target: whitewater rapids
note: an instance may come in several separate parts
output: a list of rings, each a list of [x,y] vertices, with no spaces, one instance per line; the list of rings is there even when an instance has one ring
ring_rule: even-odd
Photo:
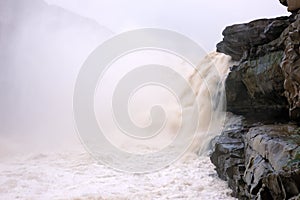
[[[77,141],[74,149],[60,150],[59,149],[47,151],[32,151],[27,149],[31,147],[19,145],[21,140],[25,144],[31,144],[23,138],[14,143],[8,139],[0,138],[0,199],[6,200],[11,199],[39,199],[43,200],[52,199],[133,199],[174,199],[217,200],[222,199],[227,200],[236,199],[230,196],[231,191],[228,187],[226,182],[219,179],[215,170],[207,155],[203,153],[211,138],[215,136],[215,132],[208,132],[205,134],[199,132],[194,143],[183,159],[177,161],[169,166],[155,172],[140,174],[121,172],[112,169],[99,163],[86,152],[78,141]],[[211,72],[212,66],[214,64],[221,75],[226,75],[228,70],[229,62],[229,58],[214,52],[206,57],[203,61],[201,68],[208,78],[210,86],[216,89],[221,77],[217,76]],[[202,103],[206,104],[207,93],[207,89],[201,87],[202,82],[196,79],[192,73],[189,79],[192,85],[199,93]],[[218,117],[222,111],[222,104],[215,107],[213,114],[214,118],[213,127],[219,127],[221,121]],[[204,109],[202,113],[203,118],[208,115],[208,111]],[[208,124],[206,121],[202,121],[202,127]],[[200,152],[203,156],[198,156]]]
[[[227,187],[227,183],[219,179],[208,157],[191,156],[183,162],[178,162],[166,168],[156,172],[145,174],[134,174],[119,172],[98,163],[86,153],[82,151],[63,153],[38,153],[29,155],[25,155],[7,159],[1,161],[0,166],[0,199],[6,200],[11,199],[117,199],[198,199],[212,200],[219,199],[230,200],[235,198],[230,196],[231,190]]]

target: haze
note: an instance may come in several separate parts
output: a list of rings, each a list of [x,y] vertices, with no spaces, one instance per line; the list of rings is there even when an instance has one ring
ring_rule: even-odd
[[[170,29],[184,34],[190,37],[203,46],[207,51],[211,51],[215,49],[215,45],[222,39],[221,33],[225,26],[231,25],[237,23],[247,22],[254,19],[275,17],[285,15],[289,15],[286,8],[280,4],[279,0],[228,0],[224,1],[190,0],[185,1],[175,0],[153,0],[149,1],[133,0],[129,1],[117,0],[46,0],[48,3],[60,6],[64,8],[72,11],[82,16],[96,20],[100,24],[105,26],[117,33],[135,28],[148,27],[152,27]]]

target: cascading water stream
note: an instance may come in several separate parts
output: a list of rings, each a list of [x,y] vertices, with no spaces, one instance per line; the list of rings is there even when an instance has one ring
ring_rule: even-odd
[[[200,102],[200,112],[199,131],[196,135],[196,137],[192,146],[193,149],[192,152],[197,152],[200,154],[204,154],[206,151],[210,141],[221,132],[224,126],[226,115],[226,103],[225,84],[225,80],[227,75],[229,71],[229,67],[233,64],[231,60],[231,57],[221,53],[213,52],[203,58],[197,68],[194,72],[189,78],[189,82],[197,93],[197,97],[196,101]],[[196,75],[200,74],[201,78]]]

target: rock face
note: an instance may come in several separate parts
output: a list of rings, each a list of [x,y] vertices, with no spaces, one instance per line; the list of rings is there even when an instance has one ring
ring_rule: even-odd
[[[233,67],[226,81],[227,106],[228,111],[247,116],[254,116],[253,113],[256,114],[255,118],[279,119],[279,118],[286,119],[288,114],[294,120],[300,120],[300,54],[299,50],[300,44],[300,12],[292,14],[290,17],[283,17],[279,18],[258,20],[245,24],[234,25],[226,28],[223,33],[225,38],[217,46],[217,51],[230,55],[235,60],[239,61],[238,65]]]
[[[220,178],[227,181],[233,192],[233,196],[243,199],[277,200],[288,199],[300,199],[300,130],[298,126],[300,121],[300,14],[298,0],[279,0],[283,4],[288,6],[288,10],[294,10],[290,17],[256,20],[249,23],[230,26],[223,31],[224,39],[217,46],[217,51],[230,55],[237,64],[233,66],[226,80],[227,110],[235,114],[242,115],[244,118],[230,128],[226,128],[221,135],[213,140],[213,150],[211,156],[212,163],[216,166],[216,170]]]
[[[227,27],[225,29],[222,33],[224,37],[223,41],[217,44],[217,51],[230,55],[232,59],[238,61],[244,57],[247,57],[251,50],[261,45],[266,44],[272,41],[280,36],[283,31],[289,24],[289,17],[279,17],[281,18],[269,19],[262,19],[253,21],[249,23],[244,24],[240,24]]]
[[[233,190],[233,195],[241,199],[276,199],[280,200],[285,199],[292,199],[300,194],[300,137],[299,130],[296,125],[286,124],[281,125],[263,125],[250,128],[241,126],[235,129],[226,131],[220,136],[214,139],[215,144],[214,151],[211,156],[212,163],[216,165],[218,174],[223,180],[227,180],[230,186]]]
[[[287,0],[288,10],[292,12],[292,11],[296,11],[300,9],[300,2],[297,0]]]
[[[300,53],[299,49],[300,45],[300,32],[299,34],[300,26],[300,15],[297,15],[297,20],[290,25],[283,35],[286,38],[285,43],[285,55],[281,64],[282,69],[284,73],[285,78],[284,83],[285,95],[288,100],[290,106],[289,113],[292,119],[300,119]]]
[[[264,120],[272,118],[282,118],[287,117],[287,112],[288,104],[284,96],[282,95],[284,91],[283,84],[284,80],[284,76],[280,67],[281,60],[283,56],[283,51],[275,51],[255,59],[244,61],[237,66],[234,66],[226,81],[227,107],[228,111],[234,112],[234,113],[246,116],[248,118],[254,117]]]
[[[224,131],[221,136],[216,137],[212,142],[214,145],[213,151],[211,155],[211,159],[212,163],[216,166],[216,170],[220,178],[228,182],[229,186],[233,191],[233,196],[238,197],[244,197],[245,192],[244,188],[246,187],[245,183],[242,178],[245,171],[245,156],[244,151],[245,145],[243,137],[245,129],[243,127],[241,123],[237,123],[239,124],[234,124],[235,128]]]
[[[280,0],[280,3],[284,5],[284,6],[288,6],[288,11],[292,11],[290,12],[296,11],[300,9],[300,2],[297,0]]]

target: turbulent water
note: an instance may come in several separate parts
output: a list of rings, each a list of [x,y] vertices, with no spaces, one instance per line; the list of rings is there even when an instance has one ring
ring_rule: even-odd
[[[196,156],[190,157],[187,161],[177,163],[159,171],[147,174],[130,174],[118,172],[97,163],[87,154],[83,152],[65,152],[63,153],[57,153],[33,154],[14,158],[6,161],[2,160],[0,164],[0,199],[71,199],[203,199],[207,200],[224,199],[231,200],[230,192],[226,183],[218,178],[208,157],[200,157]]]
[[[213,166],[210,161],[208,156],[199,156],[196,152],[203,152],[204,147],[208,142],[210,138],[214,136],[214,133],[206,134],[199,132],[195,143],[183,159],[179,160],[173,164],[155,172],[143,174],[135,174],[116,171],[95,161],[88,153],[84,151],[80,143],[73,144],[73,148],[68,150],[60,151],[51,150],[50,153],[44,150],[44,153],[27,150],[23,154],[18,142],[13,143],[10,140],[2,138],[1,142],[0,185],[0,199],[100,199],[206,199],[224,199],[228,200],[235,199],[230,196],[231,190],[227,187],[227,183],[218,178]],[[201,64],[209,77],[210,85],[214,86],[216,91],[221,88],[216,87],[223,76],[215,75],[215,71],[211,72],[212,65],[215,65],[221,74],[225,75],[228,69],[229,58],[221,54],[213,53],[204,58]],[[190,81],[194,88],[198,90],[204,101],[206,94],[208,88],[201,90],[201,81],[194,80],[193,72],[190,76]],[[213,124],[217,127],[221,119],[217,118]],[[215,108],[215,111],[221,112],[222,104]],[[208,111],[204,110],[202,114],[205,115]],[[203,126],[207,124],[204,120]]]
[[[158,171],[142,174],[119,172],[99,163],[86,152],[76,136],[74,129],[72,106],[72,97],[77,74],[82,64],[92,50],[110,35],[110,31],[90,20],[54,6],[50,6],[39,0],[33,0],[26,2],[15,0],[2,0],[0,4],[0,43],[3,48],[0,49],[1,78],[0,91],[0,106],[1,110],[0,117],[0,199],[151,199],[233,199],[226,183],[218,178],[213,166],[205,153],[210,139],[220,132],[224,118],[223,86],[222,81],[226,75],[230,61],[229,57],[214,52],[206,56],[199,65],[197,70],[186,70],[186,64],[176,61],[180,65],[178,72],[184,76],[197,95],[197,99],[189,99],[184,108],[188,108],[192,104],[198,102],[201,108],[199,112],[200,116],[199,125],[196,134],[186,131],[186,138],[194,137],[193,143],[182,159]],[[171,113],[170,124],[166,125],[166,135],[172,138],[179,123],[178,114],[174,109],[173,102],[165,101],[164,108],[170,108]],[[145,150],[139,146],[131,145],[125,140],[121,140],[120,147],[130,151]],[[151,142],[151,151],[166,144],[164,140],[159,139]],[[145,113],[137,113],[135,121],[145,123]],[[165,99],[156,93],[156,98],[147,98],[149,105],[153,105],[152,99]],[[131,108],[138,110],[145,109],[144,105]],[[103,109],[99,109],[101,116],[105,118],[110,115],[103,114]],[[184,87],[180,98],[185,99]],[[116,133],[112,130],[107,132],[111,134]],[[115,71],[121,71],[122,66]],[[140,105],[137,101],[133,105]],[[200,71],[201,77],[197,76]],[[151,94],[146,91],[145,95]]]

